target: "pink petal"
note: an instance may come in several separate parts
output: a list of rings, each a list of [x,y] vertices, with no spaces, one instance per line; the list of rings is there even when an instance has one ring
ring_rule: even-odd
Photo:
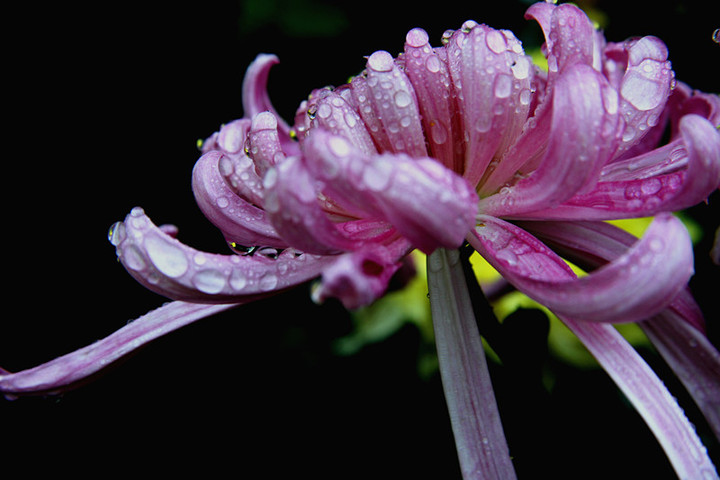
[[[531,96],[532,63],[524,54],[520,43],[510,32],[497,30],[467,21],[461,30],[457,30],[446,46],[449,70],[458,98],[458,107],[463,123],[465,142],[465,161],[463,176],[473,185],[477,184],[495,155],[505,150],[519,136],[529,112]]]
[[[306,254],[298,254],[291,249],[284,250],[275,260],[261,255],[248,256],[234,255],[224,255],[202,252],[183,244],[154,225],[141,208],[137,207],[122,221],[114,225],[111,232],[111,241],[116,247],[118,259],[132,276],[150,290],[173,299],[205,303],[229,303],[258,298],[306,281],[315,277],[332,261],[332,257],[319,257]]]
[[[323,271],[321,284],[313,292],[313,300],[320,303],[329,298],[338,298],[347,309],[355,309],[368,305],[384,294],[387,289],[390,279],[401,265],[399,256],[383,246],[376,245],[371,248],[366,248],[338,256],[337,260]],[[406,247],[405,254],[409,249],[409,244],[403,242]]]
[[[365,243],[365,239],[355,239],[341,229],[341,225],[332,221],[326,211],[322,209],[318,199],[319,192],[315,182],[302,159],[298,157],[289,157],[275,168],[269,171],[265,178],[265,186],[266,196],[265,209],[275,228],[290,245],[301,251],[319,254],[336,254],[343,251],[355,250]],[[380,238],[387,237],[387,229]]]
[[[718,475],[692,425],[662,382],[642,358],[622,336],[612,326],[578,321],[567,318],[560,318],[588,349],[640,414],[661,445],[680,479],[717,479]]]
[[[281,141],[286,152],[293,152],[297,148],[294,144],[289,135],[290,129],[286,122],[283,121],[274,108],[270,100],[267,88],[267,82],[270,70],[273,65],[279,63],[279,59],[275,55],[267,54],[260,54],[251,64],[248,68],[243,81],[242,90],[242,99],[245,118],[251,118],[257,114],[266,111],[273,113],[278,120],[280,137]]]
[[[5,372],[0,368],[0,392],[11,399],[19,395],[42,394],[53,394],[68,390],[81,383],[135,350],[158,338],[193,322],[239,305],[239,303],[214,305],[207,305],[177,301],[165,305],[142,316],[105,338],[80,349],[35,367],[15,373]]]
[[[665,308],[687,283],[693,272],[692,244],[682,223],[671,215],[662,215],[655,219],[642,239],[615,261],[581,278],[576,278],[563,261],[537,239],[518,227],[493,217],[478,215],[480,223],[468,240],[497,270],[520,290],[558,314],[582,320],[600,322],[631,322],[649,317]]]
[[[219,167],[222,161],[226,165],[230,164],[230,158],[217,151],[210,151],[202,156],[197,162],[193,170],[192,186],[197,204],[206,217],[220,230],[228,241],[249,246],[256,245],[271,246],[283,248],[287,246],[286,242],[280,238],[263,210],[249,203],[240,197],[230,188],[221,174],[221,170],[227,172],[228,167]]]
[[[354,149],[350,143],[341,137],[334,136],[317,129],[306,141],[304,145],[308,167],[318,179],[324,183],[326,193],[349,208],[362,209],[368,214],[387,221],[416,246],[427,253],[440,246],[452,248],[459,246],[474,222],[477,200],[476,192],[465,180],[430,158],[415,159],[403,154],[366,156]]]
[[[405,70],[414,87],[420,110],[423,126],[432,157],[438,160],[453,171],[462,172],[464,168],[462,156],[463,144],[461,119],[455,113],[456,108],[455,95],[446,61],[429,45],[427,33],[418,27],[407,33],[405,47]]]
[[[523,214],[524,218],[549,219],[567,219],[600,220],[652,216],[664,211],[672,211],[681,210],[705,201],[720,185],[720,132],[707,120],[697,115],[685,115],[680,122],[680,129],[687,157],[687,168],[676,172],[633,180],[604,182],[598,183],[595,189],[587,194],[579,195],[555,208]],[[682,150],[672,150],[674,156],[681,154]],[[682,161],[675,159],[678,164]]]
[[[514,185],[503,189],[498,193],[480,201],[479,210],[490,215],[508,217],[522,217],[527,212],[540,209],[551,209],[591,185],[596,179],[603,165],[609,160],[617,144],[616,132],[618,128],[617,95],[609,86],[602,75],[585,65],[578,65],[569,68],[557,78],[552,99],[552,122],[545,156],[537,169]]]
[[[366,68],[367,76],[364,81],[358,80],[351,83],[352,93],[359,107],[359,113],[368,126],[372,135],[381,151],[407,154],[414,157],[422,157],[427,155],[416,96],[412,84],[403,71],[399,68],[391,55],[385,51],[377,51],[368,58]]]

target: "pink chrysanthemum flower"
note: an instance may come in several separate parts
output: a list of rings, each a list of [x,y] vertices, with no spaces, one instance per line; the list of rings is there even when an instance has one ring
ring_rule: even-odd
[[[720,434],[720,356],[704,335],[704,321],[686,286],[693,272],[692,245],[683,224],[670,213],[703,202],[720,184],[720,98],[692,90],[675,79],[664,44],[653,36],[609,44],[576,6],[537,3],[526,12],[544,31],[548,71],[537,68],[513,33],[468,21],[459,30],[446,32],[440,46],[431,46],[425,30],[411,29],[401,55],[379,50],[368,57],[365,70],[345,85],[315,90],[300,106],[292,127],[276,115],[265,86],[275,56],[261,54],[248,70],[243,87],[244,118],[228,123],[202,144],[202,154],[193,171],[193,191],[201,209],[235,251],[225,255],[198,251],[176,240],[174,227],[154,225],[139,207],[112,228],[110,238],[126,271],[149,289],[175,300],[97,343],[32,369],[0,375],[0,390],[8,396],[61,391],[149,341],[190,322],[320,277],[314,299],[338,298],[348,309],[367,305],[382,295],[408,253],[417,248],[428,254],[429,289],[441,369],[464,478],[514,478],[514,472],[498,417],[471,304],[456,249],[468,241],[511,285],[555,312],[589,349],[648,423],[681,478],[718,478],[690,423],[652,371],[610,324],[638,321],[690,391],[716,434]],[[604,220],[653,216],[657,217],[639,241]],[[564,259],[583,267],[590,273],[578,279]]]

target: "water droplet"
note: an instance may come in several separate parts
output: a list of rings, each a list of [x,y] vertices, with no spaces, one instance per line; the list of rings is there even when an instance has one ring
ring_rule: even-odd
[[[383,160],[376,160],[375,162],[365,167],[362,178],[363,184],[369,189],[375,191],[380,191],[384,189],[389,185],[393,171],[393,167],[390,162]]]
[[[525,106],[529,105],[531,101],[532,93],[529,89],[524,89],[520,92],[519,99],[520,103]]]
[[[226,275],[219,270],[213,269],[207,269],[197,272],[193,277],[192,282],[195,287],[202,292],[209,294],[216,294],[222,291],[226,284]]]
[[[247,279],[241,270],[237,269],[232,271],[229,280],[230,287],[234,290],[237,291],[244,289],[247,284]]]
[[[328,147],[333,154],[337,156],[342,157],[346,156],[350,153],[351,149],[349,144],[343,138],[339,137],[331,137],[328,142]]]
[[[332,108],[329,104],[325,103],[322,103],[317,109],[317,116],[323,119],[326,119],[332,115]]]
[[[448,133],[446,128],[436,122],[432,122],[430,125],[430,131],[431,137],[434,143],[439,144],[443,144],[447,141],[448,137]]]
[[[394,96],[394,100],[395,104],[398,108],[404,108],[412,103],[412,98],[407,91],[399,90],[401,91],[396,92]]]
[[[664,243],[662,239],[658,237],[655,237],[650,240],[649,245],[649,249],[652,251],[657,253],[662,251],[664,247]]]
[[[489,49],[495,53],[499,54],[503,52],[507,49],[507,45],[505,37],[502,33],[496,30],[490,30],[486,36],[486,43]]]
[[[530,64],[527,58],[523,56],[518,58],[515,63],[511,68],[513,74],[518,80],[522,80],[528,77],[530,72]]]
[[[181,248],[155,236],[151,236],[145,239],[144,245],[149,259],[158,270],[165,275],[172,278],[176,278],[182,275],[187,271],[189,264],[184,252]]]
[[[227,198],[222,196],[217,198],[216,203],[219,208],[226,208],[229,204],[229,202]]]
[[[314,104],[310,106],[307,111],[307,116],[311,119],[315,119],[317,112],[317,106],[318,105]]]
[[[495,78],[494,89],[494,93],[497,98],[508,98],[512,90],[512,80],[510,76],[504,74],[500,74]]]
[[[421,28],[415,28],[410,30],[406,36],[406,40],[408,44],[412,47],[419,48],[427,44],[429,40],[429,37],[426,31]]]
[[[621,95],[638,110],[645,111],[653,109],[659,106],[665,99],[667,95],[666,86],[664,82],[654,78],[649,78],[634,70],[629,70],[626,74],[620,90]],[[645,60],[643,67],[644,69],[649,62],[658,63],[651,60]]]
[[[368,58],[367,63],[368,68],[380,72],[388,72],[392,70],[394,64],[394,60],[391,54],[386,51],[381,50],[375,52]]]
[[[277,286],[278,280],[277,276],[272,273],[267,273],[260,279],[259,284],[260,289],[264,291],[268,291],[272,290]]]
[[[113,246],[119,245],[125,237],[125,228],[123,222],[115,222],[110,228],[108,232],[108,239]]]
[[[720,27],[719,29],[715,29],[712,34],[712,40],[716,43],[720,44]]]
[[[506,248],[497,252],[496,258],[506,263],[511,266],[515,266],[518,262],[518,258],[516,254],[511,250]]]
[[[436,55],[430,55],[432,56],[428,56],[425,62],[425,65],[428,71],[432,73],[436,73],[437,72],[441,69],[441,65],[440,60]]]

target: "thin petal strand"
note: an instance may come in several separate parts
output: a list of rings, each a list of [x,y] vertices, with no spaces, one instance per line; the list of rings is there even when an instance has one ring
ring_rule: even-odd
[[[206,305],[176,301],[165,305],[142,316],[105,338],[85,347],[35,367],[15,373],[6,372],[0,369],[0,392],[10,399],[20,395],[53,394],[68,390],[81,383],[135,350],[158,338],[193,322],[240,305],[240,303],[213,305]]]

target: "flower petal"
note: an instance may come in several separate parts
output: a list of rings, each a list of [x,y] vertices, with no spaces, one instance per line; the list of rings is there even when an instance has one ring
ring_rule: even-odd
[[[718,475],[692,425],[662,382],[642,358],[612,325],[593,324],[560,317],[563,321],[588,349],[640,414],[655,436],[669,459],[679,478],[684,479],[717,479]]]
[[[221,174],[225,172],[227,178],[235,174],[234,165],[230,158],[219,151],[209,151],[198,160],[193,170],[192,183],[193,192],[198,206],[211,223],[221,230],[225,238],[229,241],[248,246],[257,245],[270,246],[283,248],[287,246],[286,242],[279,237],[264,211],[240,197],[230,188]],[[252,164],[248,163],[248,168],[252,168]]]
[[[478,331],[465,277],[456,252],[440,249],[428,256],[428,288],[440,370],[463,478],[470,479],[477,478],[503,480],[516,478],[499,415],[482,343]]]
[[[269,171],[265,177],[265,186],[266,196],[265,209],[275,228],[288,243],[301,251],[323,255],[355,250],[365,243],[367,239],[354,239],[343,231],[340,224],[333,222],[319,203],[317,185],[301,157],[290,157]],[[381,237],[386,236],[387,228]]]
[[[116,246],[118,259],[132,276],[150,290],[173,299],[205,303],[228,303],[258,298],[314,278],[332,261],[332,257],[321,257],[305,254],[299,254],[291,249],[284,250],[275,260],[261,255],[224,255],[202,252],[183,244],[154,225],[141,208],[137,207],[122,221],[113,226],[110,237],[112,244]]]
[[[407,33],[405,47],[405,70],[413,85],[417,97],[424,129],[432,157],[438,160],[451,170],[461,173],[464,167],[461,155],[463,148],[462,127],[460,119],[456,114],[455,95],[446,61],[439,53],[445,50],[435,50],[428,44],[428,34],[420,28],[416,28]]]
[[[598,322],[629,322],[648,318],[666,307],[687,283],[693,272],[692,244],[683,224],[671,215],[662,215],[655,219],[642,239],[615,261],[581,278],[575,278],[569,267],[546,246],[526,232],[518,227],[493,217],[479,216],[481,224],[468,239],[480,254],[521,291],[558,314],[582,320]]]
[[[347,309],[355,309],[368,305],[384,294],[387,289],[390,279],[402,264],[399,261],[401,257],[381,245],[375,245],[371,247],[340,255],[334,263],[323,271],[321,284],[313,291],[313,300],[320,304],[328,298],[338,298]],[[406,251],[410,249],[408,242],[402,242],[405,246]]]
[[[477,185],[496,153],[504,151],[519,135],[530,111],[532,63],[524,54],[520,43],[510,32],[497,30],[468,20],[452,37],[446,47],[450,74],[458,97],[458,107],[463,123],[465,146],[465,161],[463,175],[471,184]]]
[[[15,373],[10,373],[0,369],[0,393],[9,398],[14,398],[20,395],[45,394],[55,394],[71,389],[135,350],[158,338],[193,322],[239,305],[241,303],[213,305],[207,305],[177,301],[165,305],[142,316],[105,338],[73,352],[62,356],[41,365]]]
[[[418,248],[428,253],[440,246],[455,248],[461,244],[464,237],[474,223],[477,199],[474,189],[462,178],[431,158],[416,159],[403,154],[365,156],[344,139],[318,129],[306,141],[304,145],[308,167],[325,186],[324,191],[340,204],[356,209],[363,209],[368,214],[387,221]]]
[[[243,81],[242,90],[242,99],[245,118],[251,118],[257,114],[265,111],[269,111],[278,119],[280,139],[284,150],[288,153],[294,153],[297,148],[290,136],[290,128],[277,113],[270,100],[267,88],[267,84],[270,68],[279,62],[277,56],[269,54],[259,54],[248,68]]]
[[[427,155],[416,96],[411,82],[389,53],[385,51],[377,51],[368,57],[366,68],[367,78],[357,77],[351,83],[352,93],[360,109],[359,113],[368,126],[381,152],[405,153],[413,157],[422,157]]]
[[[664,211],[672,211],[681,210],[705,201],[720,185],[720,133],[710,122],[698,115],[685,115],[681,120],[679,126],[688,160],[674,159],[677,164],[687,164],[687,169],[656,176],[625,181],[599,182],[595,189],[586,194],[577,195],[558,207],[524,214],[524,218],[546,219],[585,220],[601,220],[652,216]],[[682,155],[682,148],[672,150],[672,155]]]
[[[517,218],[538,209],[551,209],[591,185],[597,178],[603,165],[608,161],[616,147],[619,122],[617,107],[617,95],[601,74],[584,65],[578,65],[568,68],[556,81],[552,101],[552,121],[546,153],[538,168],[527,177],[519,180],[515,185],[502,189],[496,194],[481,200],[479,206],[481,212],[496,216]]]

